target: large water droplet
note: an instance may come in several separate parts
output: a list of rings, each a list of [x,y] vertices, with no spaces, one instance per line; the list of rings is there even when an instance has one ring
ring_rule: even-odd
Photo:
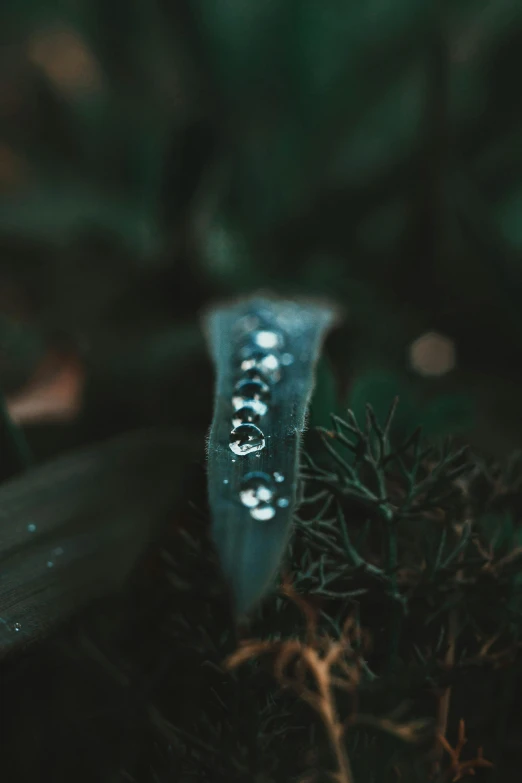
[[[278,357],[273,353],[267,353],[261,349],[257,348],[254,349],[250,348],[245,350],[241,364],[241,368],[243,372],[247,372],[256,370],[264,376],[268,378],[273,382],[277,382],[280,378],[280,363]]]
[[[283,345],[283,339],[280,333],[270,330],[260,330],[254,332],[251,336],[252,342],[259,348],[267,350],[280,350]]]
[[[233,427],[237,427],[245,423],[251,423],[256,424],[260,420],[260,416],[253,405],[249,404],[242,407],[235,411],[232,420]]]
[[[230,436],[229,446],[233,453],[241,456],[252,453],[261,451],[265,446],[265,439],[261,430],[253,424],[243,424],[233,429]]]
[[[261,503],[256,507],[250,510],[250,514],[252,518],[258,521],[267,521],[273,518],[276,512],[274,507],[268,503]]]
[[[273,474],[275,481],[279,483],[284,482],[285,478],[283,474],[277,471],[273,473]]]
[[[268,503],[274,498],[274,490],[272,486],[272,482],[270,476],[262,472],[253,472],[246,475],[242,483],[239,495],[242,504],[249,508],[255,508],[261,503]]]
[[[260,381],[250,380],[243,380],[236,385],[232,399],[233,408],[237,411],[246,405],[252,406],[259,416],[264,415],[268,409],[268,404],[270,397],[270,391],[268,385]]]

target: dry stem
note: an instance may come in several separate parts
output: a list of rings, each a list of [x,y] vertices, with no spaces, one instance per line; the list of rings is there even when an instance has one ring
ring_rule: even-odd
[[[461,718],[459,725],[458,739],[455,748],[452,748],[444,736],[439,735],[438,739],[443,749],[450,755],[451,761],[451,765],[450,769],[453,774],[452,781],[455,782],[460,780],[468,774],[474,774],[476,769],[482,767],[493,767],[492,763],[484,758],[482,748],[478,748],[477,755],[474,759],[466,761],[461,761],[460,757],[463,749],[467,742],[465,734],[465,722]]]
[[[259,640],[246,640],[226,661],[226,668],[233,669],[252,658],[267,653],[275,654],[274,673],[279,685],[293,690],[318,713],[324,724],[337,767],[332,776],[337,783],[354,783],[352,771],[344,740],[344,726],[360,724],[370,726],[395,735],[406,741],[414,741],[425,726],[425,721],[417,721],[407,724],[399,724],[388,718],[381,719],[373,716],[357,715],[355,710],[358,686],[360,682],[363,663],[361,648],[365,642],[360,628],[353,617],[348,618],[344,626],[340,640],[317,635],[317,615],[311,606],[286,582],[282,591],[300,607],[306,618],[306,642],[296,639],[274,642]],[[335,687],[351,694],[353,699],[353,713],[348,721],[341,721],[337,713],[335,701]],[[306,673],[314,679],[315,689],[306,685]],[[289,666],[293,664],[290,674]]]

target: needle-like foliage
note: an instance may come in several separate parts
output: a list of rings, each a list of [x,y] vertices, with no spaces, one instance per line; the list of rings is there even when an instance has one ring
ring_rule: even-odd
[[[381,426],[370,408],[362,425],[349,411],[345,420],[334,416],[332,428],[318,431],[324,445],[315,448],[313,433],[302,469],[302,499],[280,589],[268,596],[248,625],[235,626],[207,539],[208,523],[205,513],[162,559],[164,613],[149,644],[149,655],[159,648],[165,650],[165,668],[145,691],[144,722],[150,732],[148,773],[133,771],[128,761],[125,780],[160,782],[173,776],[182,781],[326,782],[355,783],[399,781],[443,783],[475,774],[479,780],[514,780],[512,760],[519,746],[516,733],[522,637],[520,560],[522,535],[516,517],[520,501],[520,461],[513,458],[507,466],[485,464],[468,449],[426,444],[419,430],[401,444],[390,438],[396,402]],[[144,677],[134,661],[134,677]]]

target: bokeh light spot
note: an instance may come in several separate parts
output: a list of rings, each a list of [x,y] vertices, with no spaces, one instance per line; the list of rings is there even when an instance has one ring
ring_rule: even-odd
[[[409,351],[409,358],[411,366],[415,372],[423,376],[430,377],[442,376],[455,368],[456,364],[456,352],[455,343],[449,338],[441,334],[434,332],[429,332],[422,335],[411,344]]]

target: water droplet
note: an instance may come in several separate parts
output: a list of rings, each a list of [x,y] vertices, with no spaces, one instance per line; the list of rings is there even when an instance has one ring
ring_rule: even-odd
[[[33,523],[31,523],[27,525],[27,528],[28,532],[32,533],[36,531],[36,525]]]
[[[278,350],[282,348],[283,344],[283,340],[282,335],[277,332],[270,330],[260,330],[253,333],[251,337],[253,343],[260,348],[267,350]]]
[[[243,424],[233,429],[230,436],[229,446],[233,453],[240,456],[259,451],[265,447],[265,439],[261,430],[253,424]]]
[[[54,562],[52,561],[48,561],[47,563],[47,567],[50,568],[54,567]]]
[[[255,508],[261,503],[268,503],[274,498],[274,492],[270,476],[262,472],[253,472],[246,475],[242,483],[239,495],[241,503],[248,508]]]
[[[251,380],[260,381],[265,384],[267,384],[269,379],[256,367],[251,367],[245,370],[242,370],[242,380],[247,379]]]
[[[53,554],[56,556],[60,556],[63,555],[64,551],[64,550],[62,547],[58,547],[53,550]]]
[[[284,366],[288,366],[294,363],[294,358],[292,354],[288,353],[283,353],[281,356],[281,364]]]
[[[228,479],[224,479],[223,482],[223,484],[228,484],[229,482],[229,480]]]
[[[22,626],[21,625],[19,622],[15,622],[13,626],[13,628],[15,632],[19,632],[20,631]]]
[[[274,507],[268,503],[261,503],[256,507],[250,510],[250,514],[252,518],[258,521],[267,521],[273,518],[276,512]]]
[[[280,378],[280,363],[278,357],[273,353],[267,353],[260,349],[253,349],[249,348],[243,355],[244,357],[241,363],[241,368],[243,372],[248,372],[252,370],[256,370],[274,382],[277,382]]]
[[[239,333],[244,333],[251,332],[259,327],[260,323],[259,318],[251,315],[247,315],[242,317],[238,320],[234,326],[234,330]]]
[[[275,481],[279,483],[283,482],[285,479],[284,475],[281,473],[277,471],[273,473],[273,474]]]
[[[237,461],[234,459],[232,459],[231,462],[234,463]]]
[[[247,380],[243,380],[236,385],[232,399],[233,406],[236,411],[248,404],[261,416],[268,411],[268,402],[270,398],[270,391],[267,385],[259,381]]]
[[[277,506],[281,508],[285,508],[289,506],[289,499],[287,498],[282,497],[277,500]]]
[[[245,423],[251,423],[256,424],[260,419],[260,415],[252,405],[249,404],[242,407],[235,411],[232,419],[232,423],[234,427],[238,426]]]

